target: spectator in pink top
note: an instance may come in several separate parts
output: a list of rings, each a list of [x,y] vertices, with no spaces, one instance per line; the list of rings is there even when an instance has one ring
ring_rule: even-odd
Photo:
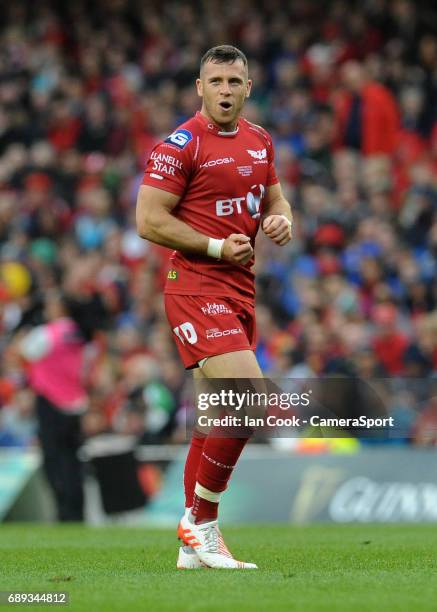
[[[29,383],[36,394],[36,408],[45,473],[55,496],[59,521],[83,521],[83,484],[82,467],[77,455],[81,442],[81,431],[80,416],[87,408],[87,395],[84,383],[84,356],[85,340],[76,322],[69,316],[68,305],[62,294],[56,291],[50,291],[47,295],[45,310],[46,324],[36,327],[23,338],[20,347],[22,355],[29,363]]]

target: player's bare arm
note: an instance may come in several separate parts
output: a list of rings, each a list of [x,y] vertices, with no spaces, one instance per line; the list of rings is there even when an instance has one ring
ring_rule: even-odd
[[[263,232],[278,245],[283,246],[289,242],[292,237],[292,233],[291,229],[293,220],[290,205],[283,194],[280,184],[276,183],[268,187],[266,193],[266,198],[264,206],[264,213],[261,221],[261,225]]]
[[[235,264],[244,265],[253,257],[253,250],[249,237],[242,234],[231,234],[223,240],[212,239],[194,229],[189,225],[175,217],[172,212],[180,200],[179,196],[163,190],[142,184],[137,199],[136,216],[137,232],[143,238],[155,243],[176,250],[201,255],[208,255]]]

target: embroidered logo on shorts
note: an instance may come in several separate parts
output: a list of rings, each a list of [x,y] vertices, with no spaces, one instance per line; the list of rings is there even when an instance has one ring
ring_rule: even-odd
[[[176,270],[172,269],[171,268],[168,272],[167,277],[168,280],[177,280],[178,276],[178,272]]]
[[[215,303],[211,303],[207,302],[206,306],[201,307],[203,314],[210,315],[233,314],[233,311],[224,304]]]
[[[227,336],[235,335],[243,333],[241,328],[235,328],[223,330],[221,330],[217,328],[211,328],[213,329],[206,330],[206,338],[209,339],[219,338]]]

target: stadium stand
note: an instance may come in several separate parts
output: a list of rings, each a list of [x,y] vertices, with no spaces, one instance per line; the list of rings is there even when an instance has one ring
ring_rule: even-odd
[[[347,370],[363,377],[393,376],[434,377],[437,369],[437,190],[437,55],[436,14],[429,3],[404,0],[250,2],[243,0],[202,2],[99,0],[65,3],[16,1],[3,9],[0,39],[0,445],[26,446],[34,442],[32,402],[17,344],[24,333],[42,321],[44,293],[57,287],[76,300],[80,318],[88,320],[90,338],[89,409],[82,422],[87,436],[110,431],[131,435],[150,444],[184,439],[183,411],[190,398],[163,312],[162,291],[166,250],[142,241],[135,233],[134,208],[145,162],[153,146],[199,108],[193,84],[204,49],[227,41],[244,49],[255,86],[244,115],[269,129],[274,139],[278,174],[295,211],[295,239],[281,251],[260,237],[257,252],[259,342],[257,352],[262,368],[273,377],[311,376]],[[410,429],[405,441],[430,443],[404,409]],[[406,391],[401,389],[388,410],[401,410]],[[436,422],[432,406],[421,406],[430,416],[422,422]]]

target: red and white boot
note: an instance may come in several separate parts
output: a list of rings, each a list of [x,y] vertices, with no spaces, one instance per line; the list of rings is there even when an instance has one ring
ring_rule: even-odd
[[[183,538],[181,535],[181,523],[179,523],[178,530],[178,538],[182,541],[183,545],[180,546],[178,555],[177,564],[177,569],[201,569],[206,567],[201,561],[193,548],[189,545],[184,543]],[[184,515],[188,516],[190,512],[191,508],[186,508]]]
[[[196,524],[190,521],[189,512],[186,511],[179,524],[178,529],[178,537],[183,541],[185,545],[191,547],[195,552],[199,560],[204,566],[217,569],[258,569],[256,564],[239,561],[234,558],[225,544],[216,519],[206,523]]]

